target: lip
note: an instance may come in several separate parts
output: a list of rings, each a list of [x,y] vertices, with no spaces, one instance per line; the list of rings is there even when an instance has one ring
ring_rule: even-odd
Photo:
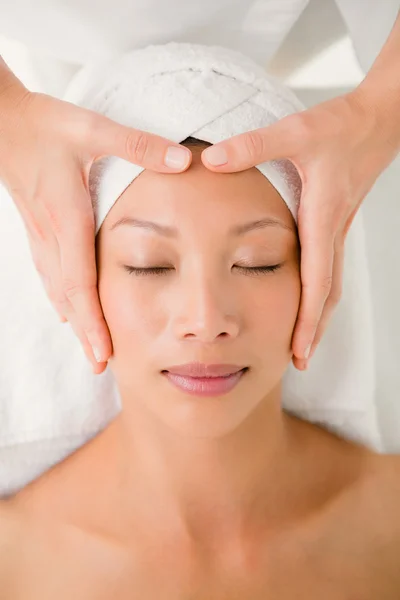
[[[248,369],[247,367],[240,367],[237,365],[206,365],[198,363],[191,363],[191,364],[172,367],[168,371],[163,371],[163,375],[176,387],[185,393],[198,396],[206,397],[223,395],[229,392],[237,385]]]
[[[169,373],[196,378],[206,378],[227,376],[238,372],[245,368],[245,365],[225,364],[207,364],[195,362],[173,366],[166,369]]]

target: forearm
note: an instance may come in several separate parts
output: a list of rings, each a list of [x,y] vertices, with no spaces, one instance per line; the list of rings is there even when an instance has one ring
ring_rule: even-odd
[[[365,78],[354,91],[362,98],[369,110],[375,113],[377,124],[393,144],[400,149],[400,12],[386,42]]]
[[[23,92],[24,93],[28,91],[23,84],[7,65],[0,54],[0,116],[1,116],[2,109],[5,110],[9,106],[16,103]]]
[[[15,85],[19,80],[10,69],[0,55],[0,97],[9,89],[10,85]]]

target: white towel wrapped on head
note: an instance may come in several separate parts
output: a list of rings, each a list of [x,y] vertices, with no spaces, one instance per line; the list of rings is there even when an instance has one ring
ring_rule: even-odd
[[[111,62],[104,73],[104,68],[86,82],[88,90],[83,93],[79,83],[84,73],[70,86],[65,98],[131,127],[160,135],[177,142],[191,136],[214,144],[234,135],[267,126],[290,114],[304,110],[304,106],[294,94],[250,59],[237,52],[220,47],[178,43],[171,43],[160,46],[150,46],[127,54]],[[108,211],[127,186],[142,172],[143,168],[116,157],[107,157],[96,162],[91,171],[90,186],[96,217],[96,233]],[[301,194],[301,180],[291,161],[284,159],[258,165],[259,170],[270,180],[286,202],[295,219]]]
[[[26,240],[23,253],[19,255],[10,250],[10,244],[21,245],[24,234],[23,226],[14,207],[3,191],[0,210],[8,214],[8,233],[13,226],[15,232],[7,239],[7,252],[0,250],[0,261],[16,259],[0,299],[0,312],[4,317],[0,360],[0,493],[9,493],[18,489],[104,428],[121,409],[118,394],[110,369],[98,377],[94,375],[69,325],[60,325],[46,296],[33,266]],[[218,47],[171,43],[163,46],[150,46],[113,59],[109,63],[83,69],[72,82],[65,96],[67,100],[97,111],[123,124],[155,133],[179,142],[190,136],[213,143],[246,131],[267,126],[286,116],[305,108],[293,93],[251,60],[237,52]],[[308,371],[300,373],[290,366],[285,377],[283,393],[283,408],[306,419],[320,423],[345,437],[360,441],[380,451],[381,443],[374,402],[373,347],[368,272],[366,261],[362,219],[359,213],[348,236],[344,274],[343,297]],[[119,158],[106,157],[94,164],[90,176],[90,188],[96,216],[96,232],[111,207],[126,188],[143,169]],[[290,160],[283,159],[256,166],[274,185],[296,219],[302,184],[297,172]],[[38,443],[43,440],[43,456],[36,455],[36,461],[20,457],[26,442]],[[0,218],[0,244],[5,242],[4,218]],[[21,295],[21,282],[26,288]]]

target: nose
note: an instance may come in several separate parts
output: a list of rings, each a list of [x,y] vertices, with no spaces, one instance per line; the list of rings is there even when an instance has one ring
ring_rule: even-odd
[[[179,294],[180,298],[176,305],[174,321],[174,331],[177,338],[188,340],[192,339],[204,343],[210,343],[219,338],[236,338],[239,332],[239,318],[238,311],[235,307],[235,298],[231,291],[216,277],[212,280],[208,277],[199,273],[181,287]]]

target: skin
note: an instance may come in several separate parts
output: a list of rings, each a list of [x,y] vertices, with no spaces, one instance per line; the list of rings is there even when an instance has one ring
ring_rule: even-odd
[[[292,357],[291,340],[300,300],[298,235],[290,213],[273,186],[255,169],[222,177],[203,168],[198,150],[194,150],[192,167],[178,178],[148,171],[143,172],[116,203],[105,220],[97,240],[100,298],[115,349],[110,364],[121,394],[123,410],[113,422],[93,440],[3,504],[0,514],[4,534],[0,546],[0,583],[15,600],[58,598],[158,598],[161,588],[166,599],[277,598],[397,598],[400,581],[396,562],[400,546],[400,525],[397,508],[400,495],[398,458],[380,456],[287,414],[281,410],[281,378]],[[250,368],[235,389],[220,398],[193,398],[174,388],[161,373],[164,368],[191,361],[236,363]],[[115,224],[125,218],[143,219],[178,228],[177,238],[169,238],[142,228]],[[277,223],[235,237],[227,233],[233,226],[267,218]],[[164,275],[130,275],[124,265],[139,267],[169,266]],[[237,267],[283,264],[275,273],[252,274]]]

